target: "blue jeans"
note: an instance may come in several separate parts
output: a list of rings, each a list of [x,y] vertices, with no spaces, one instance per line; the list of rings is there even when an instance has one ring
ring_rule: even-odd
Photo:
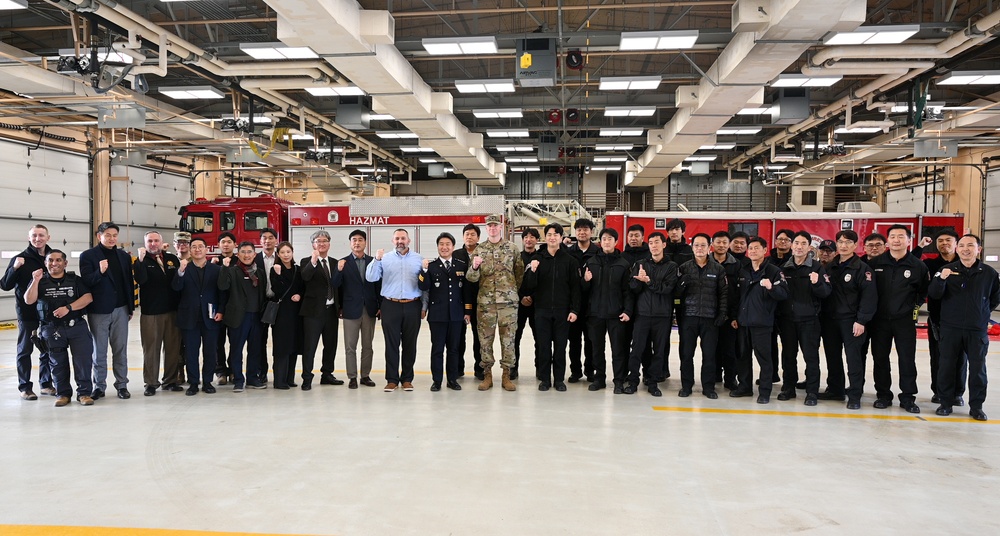
[[[128,370],[127,355],[128,331],[129,314],[126,305],[115,308],[110,314],[89,314],[90,330],[94,338],[93,367],[94,387],[102,391],[107,391],[107,357],[109,342],[111,347],[113,372],[115,379],[114,388],[119,389],[126,388],[128,381],[127,374]]]
[[[238,328],[229,328],[229,336],[230,350],[228,364],[234,376],[234,384],[242,386],[246,384],[248,380],[252,385],[262,383],[262,343],[260,313],[256,312],[247,312]],[[243,372],[243,350],[245,345],[247,349],[247,359],[246,376]]]
[[[32,332],[38,329],[40,323],[36,320],[18,320],[18,327],[17,349],[16,358],[16,366],[18,378],[18,387],[21,392],[32,390],[31,373],[32,366],[31,357],[34,347],[31,338]],[[39,385],[41,389],[52,387],[52,379],[50,369],[50,361],[48,353],[40,351],[39,364]]]

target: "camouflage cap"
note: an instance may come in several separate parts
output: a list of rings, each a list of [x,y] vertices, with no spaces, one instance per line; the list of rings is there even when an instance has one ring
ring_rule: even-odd
[[[191,234],[188,232],[174,232],[173,235],[173,242],[179,242],[183,241],[190,242],[192,238]]]
[[[492,214],[487,217],[485,221],[485,225],[496,224],[502,224],[502,216],[499,214]]]

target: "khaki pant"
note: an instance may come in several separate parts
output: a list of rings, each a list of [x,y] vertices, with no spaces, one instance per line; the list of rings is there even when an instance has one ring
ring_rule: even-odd
[[[349,379],[358,379],[358,373],[357,346],[360,338],[362,348],[361,353],[361,377],[370,377],[373,361],[373,350],[372,345],[375,328],[375,318],[368,315],[367,310],[363,310],[360,319],[343,319],[343,325],[347,375]]]
[[[159,374],[161,350],[162,350],[164,367],[163,384],[176,383],[181,366],[181,334],[176,325],[176,312],[154,315],[140,314],[140,333],[144,356],[143,365],[143,376],[145,385],[159,387],[161,383],[158,379]]]

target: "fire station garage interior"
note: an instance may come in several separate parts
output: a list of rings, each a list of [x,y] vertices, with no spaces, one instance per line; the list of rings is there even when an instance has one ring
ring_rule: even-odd
[[[137,260],[147,232],[158,231],[171,254],[176,232],[204,238],[212,256],[224,231],[259,245],[260,229],[270,228],[294,246],[294,261],[310,258],[314,231],[329,232],[331,259],[349,255],[352,230],[367,232],[366,254],[394,250],[394,230],[408,230],[412,250],[433,261],[439,233],[452,233],[461,249],[465,224],[476,223],[487,241],[487,217],[498,213],[504,235],[523,248],[522,231],[559,223],[571,238],[579,218],[618,231],[621,251],[629,224],[642,223],[647,238],[678,217],[686,222],[686,234],[742,231],[765,239],[770,250],[781,228],[810,231],[814,251],[845,229],[858,233],[857,255],[864,254],[863,237],[902,223],[928,259],[939,254],[932,239],[944,229],[981,236],[981,263],[1000,269],[1000,3],[995,0],[379,0],[0,0],[0,260],[11,275],[35,225],[45,225],[49,247],[64,251],[68,271],[79,274],[102,221],[119,225],[117,247]],[[165,388],[145,397],[140,295],[127,327],[127,398],[118,397],[108,349],[107,396],[86,407],[74,398],[63,408],[44,392],[29,401],[19,377],[26,375],[40,391],[39,350],[32,350],[29,370],[18,371],[19,309],[14,287],[0,293],[0,462],[7,485],[0,492],[0,535],[284,534],[289,535],[438,534],[998,534],[1000,402],[989,396],[981,408],[992,420],[974,420],[967,405],[940,417],[933,402],[927,306],[916,313],[916,413],[877,406],[872,355],[867,345],[860,410],[833,399],[806,406],[802,387],[792,400],[736,398],[718,382],[718,399],[703,397],[696,350],[694,395],[682,396],[679,331],[671,330],[661,397],[612,391],[612,346],[605,338],[608,388],[591,391],[584,377],[563,391],[537,389],[533,327],[524,330],[516,392],[500,388],[500,363],[491,369],[498,385],[483,391],[473,371],[475,331],[466,328],[462,390],[431,391],[431,327],[420,321],[412,391],[385,392],[386,348],[381,320],[375,324],[371,386],[330,385],[317,379],[311,389],[236,389],[231,382],[191,397]],[[1000,350],[1000,327],[974,326],[990,339],[987,365]],[[331,374],[345,381],[344,324]],[[895,344],[890,362],[892,390],[901,393]],[[828,382],[825,344],[820,349],[821,390]],[[805,381],[806,365],[800,352],[792,372]],[[301,355],[293,376],[301,384]]]

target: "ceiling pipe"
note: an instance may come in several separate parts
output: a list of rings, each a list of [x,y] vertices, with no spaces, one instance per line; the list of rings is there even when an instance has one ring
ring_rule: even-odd
[[[906,62],[889,61],[879,62],[844,62],[834,62],[831,66],[824,65],[819,67],[805,66],[801,69],[801,73],[810,76],[821,76],[838,75],[853,76],[871,74],[893,74],[901,76],[913,69],[930,69],[935,67],[935,63],[914,61]]]

